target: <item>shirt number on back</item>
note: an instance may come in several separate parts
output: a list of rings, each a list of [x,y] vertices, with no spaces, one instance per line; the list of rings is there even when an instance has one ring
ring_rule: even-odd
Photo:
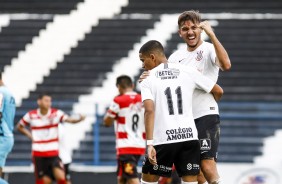
[[[139,118],[138,114],[133,114],[132,119],[132,128],[133,132],[136,132],[138,127]]]
[[[169,115],[174,115],[173,98],[172,100],[171,88],[169,87],[168,86],[164,92],[166,96],[167,100],[168,109],[169,113]],[[177,97],[177,104],[178,114],[183,114],[182,96],[182,94],[181,88],[182,87],[178,86],[175,91],[175,93]]]

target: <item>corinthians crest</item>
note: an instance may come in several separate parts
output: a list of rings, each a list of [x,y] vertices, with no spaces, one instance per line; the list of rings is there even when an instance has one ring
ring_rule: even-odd
[[[198,62],[199,61],[203,59],[203,51],[201,50],[197,52],[197,57],[195,58]]]

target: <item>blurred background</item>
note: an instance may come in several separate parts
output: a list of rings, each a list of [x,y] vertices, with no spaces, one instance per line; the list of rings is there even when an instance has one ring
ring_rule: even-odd
[[[122,74],[128,75],[136,81],[141,73],[141,64],[138,55],[141,44],[151,39],[159,40],[165,47],[167,56],[184,44],[177,34],[177,18],[181,12],[192,9],[200,11],[203,20],[210,21],[218,38],[229,54],[233,66],[229,72],[220,72],[218,83],[223,87],[225,94],[219,105],[221,118],[221,136],[218,159],[219,171],[226,184],[282,184],[282,178],[282,71],[282,1],[278,0],[117,0],[0,0],[0,68],[4,81],[16,97],[17,109],[15,124],[29,110],[36,108],[36,97],[43,92],[49,92],[53,98],[53,106],[73,115],[80,113],[87,115],[85,122],[75,125],[66,126],[66,135],[73,160],[71,167],[73,183],[116,183],[116,162],[114,129],[100,126],[105,111],[114,96],[118,94],[115,85],[116,77]],[[25,137],[15,130],[15,144],[13,150],[9,155],[5,169],[5,177],[11,184],[34,183],[31,161],[31,142]]]

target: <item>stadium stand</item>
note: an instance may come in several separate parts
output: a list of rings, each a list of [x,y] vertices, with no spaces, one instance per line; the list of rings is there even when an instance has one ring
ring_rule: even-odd
[[[4,69],[4,66],[9,65],[11,64],[11,60],[16,57],[20,53],[19,52],[24,50],[26,45],[27,44],[31,43],[33,37],[39,35],[39,30],[44,29],[48,21],[49,22],[53,20],[51,19],[33,19],[17,20],[11,19],[9,23],[9,26],[5,27],[2,28],[0,36],[0,69],[1,73]]]
[[[15,13],[19,13],[40,14],[68,14],[73,8],[74,10],[77,4],[77,3],[82,1],[84,0],[44,0],[27,0],[23,1],[19,0],[1,0],[0,3],[0,13],[10,13],[8,14]]]
[[[228,51],[232,62],[232,68],[230,72],[220,73],[219,84],[223,86],[225,93],[220,106],[222,122],[219,162],[253,162],[254,157],[262,154],[263,138],[273,135],[276,129],[282,129],[280,112],[282,108],[276,101],[281,99],[281,81],[282,76],[279,70],[281,66],[279,47],[281,49],[281,20],[268,19],[266,20],[234,19],[218,20],[218,26],[214,27],[220,40]],[[177,14],[188,9],[198,9],[204,13],[220,13],[228,11],[234,13],[275,13],[281,12],[282,6],[277,1],[273,0],[264,3],[260,1],[250,0],[246,2],[242,0],[238,1],[226,1],[220,0],[210,3],[200,0],[193,0],[189,1],[179,0],[174,1],[168,0],[143,1],[139,0],[129,0],[129,4],[123,8],[122,13],[112,19],[102,19],[97,26],[93,27],[83,40],[65,56],[63,62],[59,63],[42,82],[30,94],[28,98],[23,100],[22,104],[18,109],[16,121],[28,110],[35,107],[35,99],[40,92],[50,92],[54,99],[53,105],[69,113],[73,110],[73,104],[79,100],[80,95],[91,93],[92,87],[101,87],[103,82],[106,78],[106,73],[111,72],[114,64],[121,58],[127,56],[129,50],[133,48],[134,44],[139,42],[141,37],[158,21],[161,14]],[[115,164],[114,136],[113,129],[107,129],[99,126],[99,134],[95,131],[98,127],[93,125],[92,129],[87,133],[85,138],[81,143],[79,149],[74,151],[74,161],[78,163],[91,164],[95,163],[95,144],[100,143],[99,158],[99,164]],[[60,7],[66,1],[50,1],[51,11],[40,10],[41,1],[33,1],[36,8],[22,7],[19,12],[15,7],[5,10],[9,3],[19,1],[1,1],[0,12],[54,13],[59,14],[67,13],[74,8],[75,1],[68,1],[71,5],[64,6],[64,11]],[[30,164],[30,144],[28,140],[16,133],[15,138],[16,142],[12,154],[9,155],[8,164]],[[166,45],[166,53],[171,54],[181,42],[177,33],[174,33]],[[122,16],[130,13],[154,14],[151,19],[127,19]],[[17,46],[17,50],[9,58],[0,55],[2,66],[9,65],[11,58],[16,56],[22,47]],[[5,32],[12,28],[12,20],[10,25],[2,30],[0,34],[0,40],[6,41]],[[41,22],[35,31],[30,31],[35,36],[46,25]],[[98,116],[96,124],[100,123],[102,116]],[[95,142],[95,136],[99,136],[99,142]],[[56,2],[60,5],[54,9]],[[25,44],[30,43],[26,37]],[[9,42],[4,46],[8,47]]]

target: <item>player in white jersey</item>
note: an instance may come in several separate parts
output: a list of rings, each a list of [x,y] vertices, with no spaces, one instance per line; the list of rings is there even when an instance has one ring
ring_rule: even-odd
[[[144,121],[143,117],[144,111],[142,105],[141,99],[141,95],[133,91],[134,86],[130,77],[125,75],[121,75],[117,79],[116,85],[119,91],[119,95],[115,97],[110,106],[104,118],[104,126],[111,126],[115,122],[116,143],[117,157],[117,162],[118,166],[117,171],[117,184],[139,184],[137,169],[137,165],[140,158],[145,152],[145,136]]]
[[[187,45],[187,49],[178,50],[169,57],[169,62],[179,63],[196,68],[199,71],[205,76],[216,82],[218,78],[219,69],[223,70],[229,70],[231,67],[231,63],[228,54],[225,49],[217,38],[213,30],[208,21],[201,22],[201,18],[199,12],[191,10],[193,11],[185,11],[178,17],[179,35]],[[193,114],[198,132],[201,146],[201,169],[204,175],[199,175],[198,180],[200,184],[207,182],[211,184],[215,184],[219,183],[219,176],[216,165],[220,132],[220,123],[218,106],[212,95],[203,92],[197,89],[193,95]],[[204,30],[209,37],[212,43],[213,44],[206,42],[201,39],[201,32]]]
[[[36,184],[48,184],[52,182],[52,180],[56,180],[58,184],[66,184],[66,180],[63,165],[59,156],[59,136],[58,127],[59,123],[65,122],[72,123],[77,123],[85,119],[85,116],[80,115],[79,119],[69,117],[62,111],[58,109],[51,108],[52,100],[51,96],[45,93],[44,94],[40,94],[37,101],[39,108],[34,110],[29,111],[19,122],[17,126],[18,130],[32,140],[32,153],[33,161],[35,168]],[[31,131],[26,128],[25,129],[26,125],[30,127]]]
[[[227,52],[217,38],[208,21],[201,22],[200,13],[192,10],[183,12],[179,17],[178,21],[179,31],[179,35],[187,45],[187,49],[178,50],[169,57],[168,61],[174,63],[178,63],[194,67],[205,76],[216,82],[217,81],[219,69],[224,71],[231,69],[231,64]],[[198,180],[200,184],[204,184],[206,180],[210,183],[216,184],[219,183],[219,176],[216,165],[220,132],[220,124],[218,106],[212,95],[197,89],[193,95],[193,114],[198,132],[198,134],[201,144],[201,170],[204,172],[199,175]],[[201,40],[201,32],[204,30],[212,42],[212,44]],[[140,79],[143,79],[149,74],[143,73]]]
[[[211,80],[205,77],[199,72],[193,68],[167,62],[162,45],[157,41],[152,40],[144,44],[140,49],[139,56],[145,70],[151,70],[151,75],[146,78],[140,85],[141,89],[142,99],[145,109],[145,124],[147,144],[147,156],[144,161],[142,169],[142,179],[141,183],[148,184],[157,183],[159,176],[171,177],[172,165],[174,164],[179,176],[182,177],[182,184],[196,184],[199,172],[200,156],[200,147],[197,132],[192,113],[192,97],[193,93],[196,88],[213,93],[214,97],[219,100],[223,93],[221,88]]]

